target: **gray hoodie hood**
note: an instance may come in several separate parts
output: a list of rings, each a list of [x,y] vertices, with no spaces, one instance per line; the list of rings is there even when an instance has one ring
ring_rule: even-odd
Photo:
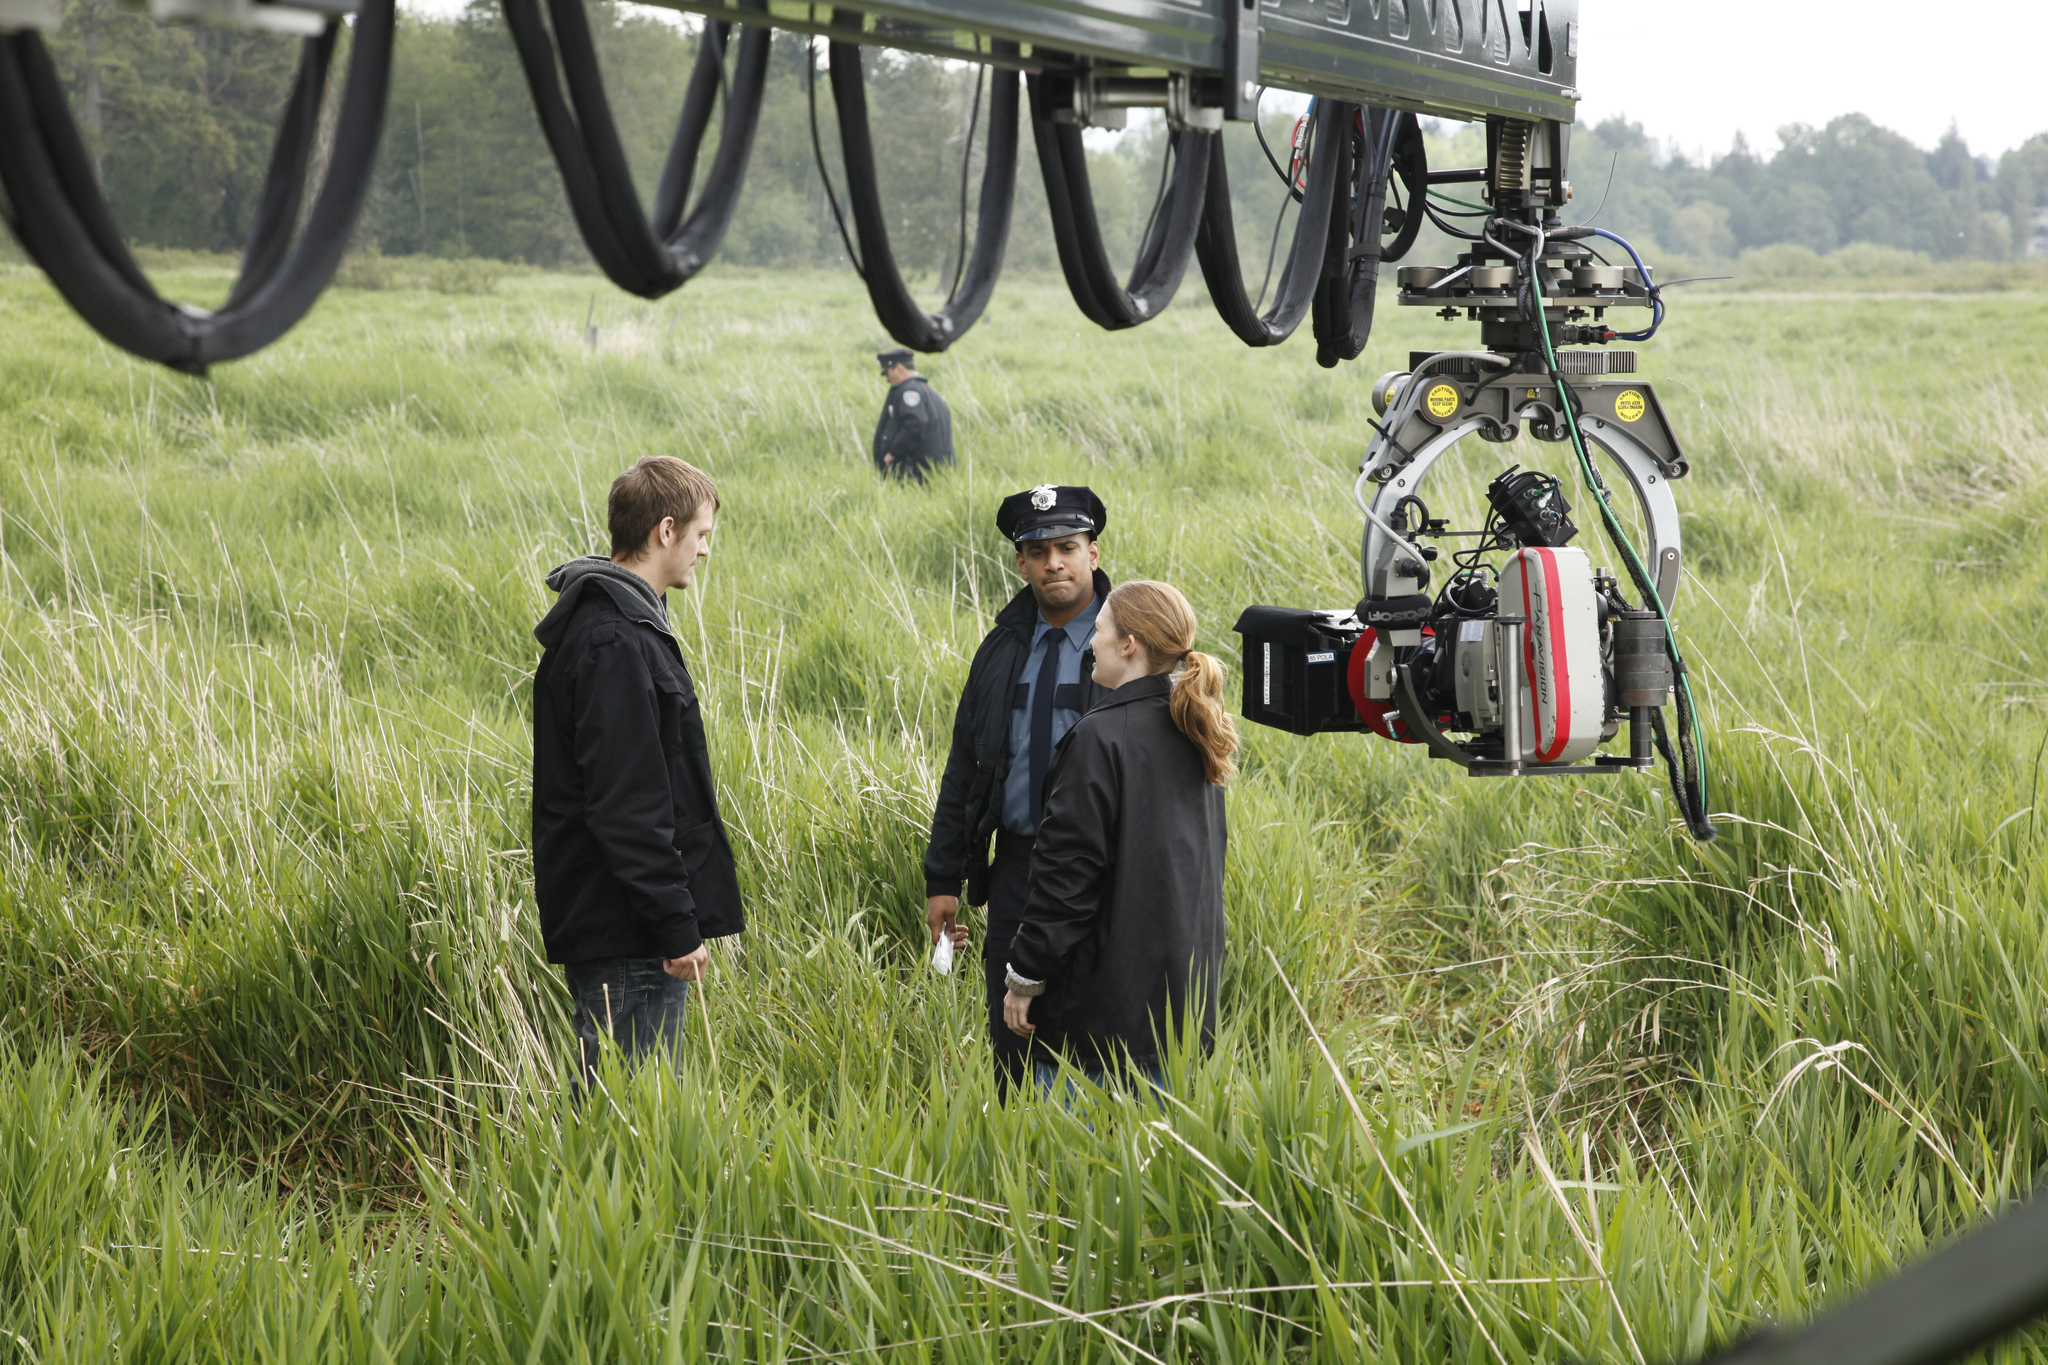
[[[559,594],[558,599],[534,629],[534,635],[544,648],[552,648],[561,640],[587,589],[608,593],[623,612],[673,638],[663,595],[657,594],[647,581],[602,555],[589,555],[568,561],[552,570],[545,578],[546,585]]]

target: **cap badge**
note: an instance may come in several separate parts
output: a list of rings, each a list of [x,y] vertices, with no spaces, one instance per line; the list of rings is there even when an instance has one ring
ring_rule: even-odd
[[[1042,485],[1032,489],[1030,498],[1033,508],[1041,512],[1051,509],[1057,501],[1057,491],[1054,485]]]

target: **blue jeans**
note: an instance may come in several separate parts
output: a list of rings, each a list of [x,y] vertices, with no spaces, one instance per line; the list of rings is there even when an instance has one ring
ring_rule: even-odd
[[[1062,1104],[1070,1110],[1081,1094],[1070,1073],[1077,1072],[1098,1087],[1109,1090],[1127,1086],[1138,1079],[1148,1082],[1154,1091],[1152,1098],[1163,1105],[1163,1097],[1171,1092],[1162,1067],[1157,1061],[1146,1064],[1132,1064],[1116,1070],[1101,1069],[1070,1062]],[[1050,1098],[1058,1087],[1060,1076],[1059,1063],[1040,1056],[1033,1061],[1036,1080],[1042,1095]]]
[[[582,1086],[594,1084],[598,1058],[607,1039],[628,1058],[637,1061],[657,1052],[674,1053],[681,1042],[690,983],[668,976],[659,958],[598,958],[564,965],[565,976],[574,1000],[573,1029],[579,1045]]]

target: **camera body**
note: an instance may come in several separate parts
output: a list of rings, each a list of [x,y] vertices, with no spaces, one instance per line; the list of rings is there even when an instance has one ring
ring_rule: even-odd
[[[1509,469],[1487,490],[1493,513],[1477,547],[1456,557],[1460,567],[1440,591],[1367,597],[1349,611],[1253,606],[1234,627],[1243,639],[1244,715],[1250,720],[1294,733],[1367,732],[1396,743],[1420,744],[1476,775],[1531,775],[1647,767],[1651,760],[1650,709],[1665,704],[1674,680],[1658,612],[1630,608],[1612,576],[1575,545],[1571,509],[1558,480],[1542,472]],[[1404,539],[1426,590],[1428,562],[1415,546],[1415,535],[1454,535],[1422,509],[1420,524]],[[1599,748],[1619,734],[1623,719],[1631,722],[1628,754],[1602,755]],[[1395,531],[1409,529],[1398,510]],[[1479,557],[1498,552],[1498,565]]]

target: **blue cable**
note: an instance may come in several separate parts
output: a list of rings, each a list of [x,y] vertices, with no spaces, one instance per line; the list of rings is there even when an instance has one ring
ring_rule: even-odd
[[[1634,263],[1647,290],[1653,307],[1652,323],[1648,329],[1638,332],[1616,334],[1618,339],[1635,342],[1646,341],[1655,335],[1664,318],[1664,307],[1652,279],[1651,269],[1646,265],[1634,247],[1624,238],[1606,229],[1592,228],[1591,233],[1616,243],[1625,250]]]

